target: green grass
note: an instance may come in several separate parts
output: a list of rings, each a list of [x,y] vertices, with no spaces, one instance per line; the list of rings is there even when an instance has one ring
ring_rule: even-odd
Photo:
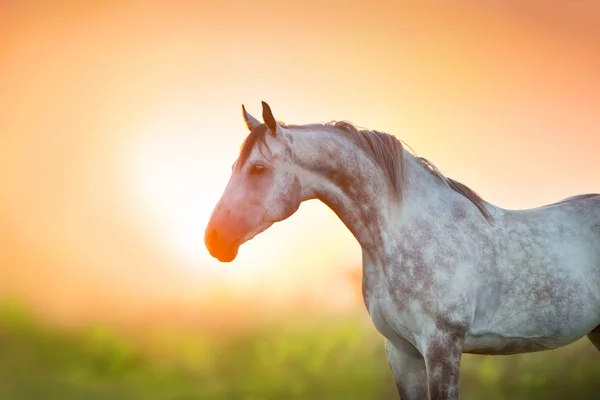
[[[68,333],[40,324],[14,303],[5,303],[0,310],[0,399],[15,400],[125,399],[130,400],[257,399],[397,399],[392,377],[385,360],[382,339],[368,326],[353,318],[305,321],[240,332],[234,335],[210,335],[152,334],[119,336],[105,327],[92,327],[76,333]],[[556,351],[506,357],[464,356],[462,366],[462,399],[600,399],[600,354],[588,342],[583,341]]]

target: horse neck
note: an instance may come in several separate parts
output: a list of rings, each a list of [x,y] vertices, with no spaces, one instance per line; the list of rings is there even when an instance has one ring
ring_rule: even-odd
[[[403,201],[403,210],[406,220],[426,214],[429,215],[437,211],[440,212],[447,208],[449,204],[458,196],[451,188],[438,177],[433,174],[424,164],[411,154],[405,151],[404,163],[403,167],[405,172],[405,181]]]
[[[439,189],[441,183],[410,154],[404,150],[402,167],[405,180],[400,198],[390,185],[385,171],[351,141],[341,135],[326,132],[311,140],[310,134],[304,133],[300,136],[313,146],[304,153],[312,155],[299,161],[318,175],[318,179],[313,180],[313,197],[319,199],[334,211],[368,254],[375,256],[383,250],[394,248],[396,239],[394,233],[402,222],[405,207],[412,209],[429,201],[428,194],[435,188]],[[319,143],[318,149],[314,149],[314,143]]]

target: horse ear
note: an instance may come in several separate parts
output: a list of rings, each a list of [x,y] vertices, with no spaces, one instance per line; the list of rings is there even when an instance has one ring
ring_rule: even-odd
[[[246,110],[243,104],[242,105],[243,117],[246,125],[249,130],[251,131],[255,128],[261,124],[258,120],[249,114]]]
[[[270,107],[266,102],[262,101],[263,113],[263,119],[268,128],[273,135],[276,135],[280,127],[273,115]]]

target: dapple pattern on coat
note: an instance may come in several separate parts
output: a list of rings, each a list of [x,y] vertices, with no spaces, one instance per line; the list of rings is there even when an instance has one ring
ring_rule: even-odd
[[[277,222],[290,217],[304,200],[319,199],[335,212],[361,245],[363,258],[363,295],[366,307],[376,328],[386,338],[386,353],[402,399],[451,399],[458,399],[461,353],[511,354],[551,349],[567,345],[586,335],[600,350],[600,195],[590,194],[571,197],[557,203],[529,210],[506,210],[486,202],[465,185],[446,177],[431,163],[408,152],[394,136],[376,131],[360,130],[348,122],[302,125],[285,125],[274,118],[269,106],[263,102],[263,124],[242,109],[250,133],[243,145],[225,192],[214,210],[206,230],[205,241],[210,254],[224,262],[235,260],[239,246]]]

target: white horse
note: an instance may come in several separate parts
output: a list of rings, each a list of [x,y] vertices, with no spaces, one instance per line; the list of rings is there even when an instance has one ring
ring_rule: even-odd
[[[376,328],[386,339],[386,352],[401,399],[426,399],[428,391],[432,399],[458,399],[461,353],[498,355],[539,351],[565,346],[586,335],[600,351],[600,195],[591,194],[572,197],[555,204],[528,210],[505,210],[484,201],[466,186],[444,176],[430,163],[407,152],[394,136],[375,131],[359,130],[347,122],[305,125],[286,125],[275,120],[269,106],[263,102],[263,124],[241,108],[250,133],[243,145],[225,192],[214,210],[206,230],[205,243],[210,253],[222,262],[235,260],[239,246],[276,223],[291,216],[303,201],[316,198],[332,208],[362,246],[364,301]]]

